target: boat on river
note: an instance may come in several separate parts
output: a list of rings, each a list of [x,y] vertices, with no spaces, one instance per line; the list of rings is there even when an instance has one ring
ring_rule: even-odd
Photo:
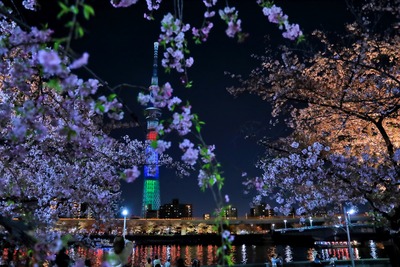
[[[313,245],[317,242],[326,240],[341,241],[347,240],[347,233],[345,228],[340,225],[331,225],[327,226],[311,226],[296,228],[289,228],[275,229],[271,231],[271,236],[273,241],[278,244],[282,243],[289,244],[300,244]],[[383,229],[374,227],[373,225],[367,224],[352,224],[350,228],[351,236],[353,240],[364,241],[370,240],[385,241],[390,239],[389,232]]]
[[[348,242],[346,241],[315,241],[314,244],[314,246],[322,249],[339,248],[348,248]],[[356,241],[352,241],[351,244],[352,248],[357,247],[361,244],[360,243]]]

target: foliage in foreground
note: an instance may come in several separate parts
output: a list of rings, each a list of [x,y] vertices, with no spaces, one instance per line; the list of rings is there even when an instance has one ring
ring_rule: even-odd
[[[288,215],[294,207],[297,214],[311,215],[322,210],[335,214],[342,213],[341,207],[356,205],[364,205],[385,219],[399,246],[400,214],[400,201],[398,197],[400,180],[400,60],[399,56],[400,38],[397,25],[399,10],[399,1],[372,2],[366,1],[350,7],[356,17],[356,21],[346,26],[346,33],[325,33],[317,30],[302,48],[281,47],[278,53],[268,50],[266,55],[260,58],[262,62],[260,67],[253,71],[248,79],[242,79],[242,87],[228,89],[234,94],[245,92],[257,94],[271,104],[273,108],[272,115],[283,117],[287,125],[293,130],[290,135],[273,142],[266,138],[263,142],[267,147],[267,156],[260,160],[258,166],[263,176],[249,179],[245,184],[256,191],[255,201],[260,202],[266,196],[275,202],[274,209]]]

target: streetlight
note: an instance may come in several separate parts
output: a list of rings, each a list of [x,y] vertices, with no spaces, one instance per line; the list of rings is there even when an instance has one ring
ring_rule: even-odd
[[[287,220],[286,219],[284,220],[285,230],[287,227]]]
[[[128,214],[128,211],[125,207],[122,211],[122,214],[124,217],[123,233],[123,235],[124,239],[125,238],[126,230],[126,218]]]
[[[348,211],[347,212],[349,223],[350,225],[351,223],[351,219],[350,215],[352,215],[357,211],[353,208],[352,208]]]
[[[313,221],[311,215],[309,218],[310,223],[310,227],[314,226],[312,224]]]
[[[353,251],[351,243],[350,233],[349,228],[349,218],[351,214],[354,214],[355,210],[353,209],[348,210],[350,211],[346,211],[346,208],[343,208],[344,212],[345,221],[347,236],[348,248],[349,250],[352,267],[355,267],[355,265]]]
[[[341,223],[341,216],[338,216],[338,219],[340,225]]]

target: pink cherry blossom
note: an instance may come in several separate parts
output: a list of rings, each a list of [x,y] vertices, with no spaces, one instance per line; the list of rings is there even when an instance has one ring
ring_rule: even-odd
[[[110,4],[111,3],[113,7],[128,7],[132,5],[137,3],[139,1],[137,0],[110,0]]]
[[[36,0],[23,0],[23,2],[22,3],[25,8],[30,10],[35,11],[38,5]]]
[[[53,74],[57,74],[61,72],[61,60],[57,53],[54,51],[50,50],[48,51],[44,50],[40,50],[37,56],[39,64],[41,64],[42,65],[45,72],[51,75]]]
[[[86,53],[83,53],[82,57],[74,61],[69,67],[71,69],[76,69],[81,67],[87,64],[88,64],[88,62],[89,54],[85,52]]]
[[[138,170],[137,166],[135,166],[131,169],[126,169],[124,172],[126,176],[126,181],[128,182],[132,182],[136,180],[140,175],[140,171]]]

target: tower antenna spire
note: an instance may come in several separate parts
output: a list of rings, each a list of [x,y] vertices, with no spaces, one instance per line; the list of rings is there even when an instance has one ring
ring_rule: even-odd
[[[146,139],[148,144],[146,148],[146,163],[144,167],[144,185],[143,189],[142,212],[142,218],[157,218],[160,205],[160,194],[159,171],[158,161],[159,157],[158,153],[155,148],[152,147],[151,143],[157,141],[158,137],[157,128],[159,124],[159,118],[161,115],[160,109],[151,105],[145,109],[144,113],[147,123],[147,132]],[[158,77],[157,73],[158,63],[158,51],[159,43],[154,41],[154,51],[153,72],[151,80],[150,95],[154,92],[151,87],[158,87]]]
[[[158,50],[159,44],[158,42],[154,42],[154,52],[153,67],[153,71],[151,81],[151,85],[154,86],[152,85],[158,86]]]

